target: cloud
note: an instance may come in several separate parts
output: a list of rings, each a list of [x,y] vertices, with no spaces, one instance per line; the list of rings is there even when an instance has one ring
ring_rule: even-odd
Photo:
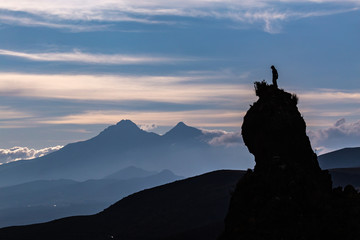
[[[88,111],[74,115],[63,116],[63,117],[50,118],[39,120],[39,123],[48,124],[77,124],[81,125],[92,124],[113,124],[117,122],[121,119],[130,119],[142,126],[146,126],[155,122],[160,126],[172,126],[181,121],[186,121],[189,125],[197,127],[226,127],[241,126],[242,117],[244,113],[237,110],[230,111],[228,110],[219,110],[216,109],[212,110],[202,110],[165,112],[147,111],[135,112],[137,111]]]
[[[188,58],[176,58],[164,57],[148,56],[132,55],[110,54],[96,54],[84,53],[76,49],[71,52],[66,52],[58,53],[60,52],[40,53],[29,53],[0,49],[0,55],[22,58],[34,61],[40,61],[51,62],[55,61],[60,62],[76,62],[80,63],[101,64],[119,65],[130,64],[171,64],[182,61],[193,61],[196,59]]]
[[[306,91],[308,92],[300,91],[298,94],[300,98],[301,101],[312,102],[317,104],[330,103],[337,103],[342,102],[346,103],[350,102],[359,101],[360,99],[360,94],[358,90],[344,90],[344,91],[337,89],[316,89],[316,91]]]
[[[355,121],[356,119],[360,119],[360,110],[358,107],[358,103],[360,99],[359,89],[348,90],[334,89],[316,89],[306,90],[302,89],[300,90],[292,90],[292,92],[296,92],[299,99],[299,107],[300,111],[304,117],[308,126],[313,127],[317,127],[328,128],[333,126],[334,122],[341,118],[345,117],[350,120]]]
[[[264,24],[263,28],[265,32],[272,33],[280,33],[282,29],[281,23],[285,21],[295,20],[304,18],[325,16],[339,14],[354,11],[358,11],[360,8],[355,7],[351,8],[330,10],[306,11],[301,12],[292,10],[283,10],[275,8],[255,10],[252,10],[241,13],[229,14],[229,18],[234,21],[246,22],[253,23],[259,22],[263,22]]]
[[[233,132],[229,132],[221,130],[212,130],[202,129],[203,134],[205,135],[204,140],[210,144],[210,145],[219,146],[237,146],[243,144],[242,137],[240,131]],[[241,127],[240,123],[238,126]]]
[[[201,18],[206,18],[225,19],[233,21],[236,23],[244,23],[248,24],[259,23],[263,24],[264,31],[271,33],[278,33],[281,29],[280,22],[288,20],[295,20],[301,18],[322,16],[336,14],[343,12],[355,10],[360,4],[357,0],[341,1],[322,0],[294,1],[279,0],[277,1],[255,0],[249,1],[221,0],[196,0],[176,1],[154,0],[150,1],[110,0],[99,1],[91,0],[55,0],[51,1],[41,0],[17,0],[16,2],[12,1],[4,1],[0,2],[0,9],[10,14],[28,13],[32,16],[21,20],[11,20],[3,19],[3,21],[11,21],[17,24],[23,24],[27,26],[36,25],[58,28],[72,28],[66,24],[62,24],[61,22],[77,21],[94,24],[113,22],[119,22],[128,21],[149,24],[169,24],[169,22],[159,21],[157,17],[167,16]],[[307,10],[299,11],[297,7],[300,2],[304,6],[309,6]],[[321,6],[326,4],[328,10],[321,10]],[[319,10],[314,10],[313,2],[317,4]]]
[[[314,147],[318,149],[318,153],[321,154],[346,147],[360,147],[360,121],[347,123],[344,117],[336,122],[333,126],[327,128],[316,130],[312,130],[308,132],[309,136]]]
[[[242,137],[240,132],[229,132],[217,137],[214,137],[211,141],[210,139],[209,144],[217,146],[234,146],[243,144]]]
[[[32,27],[42,27],[58,29],[68,29],[75,32],[97,31],[106,29],[109,26],[105,25],[88,25],[59,23],[55,22],[50,22],[46,20],[40,20],[34,19],[30,17],[23,17],[7,15],[0,15],[0,22],[11,25],[23,26]]]
[[[21,128],[24,126],[24,122],[29,122],[29,119],[33,118],[34,114],[28,112],[20,111],[11,107],[7,106],[1,106],[0,104],[0,129],[3,128]]]
[[[0,106],[0,119],[1,121],[5,120],[16,119],[20,119],[29,118],[33,116],[32,114],[23,112],[16,110],[15,110],[8,106]]]
[[[146,101],[182,103],[216,102],[219,104],[236,104],[240,103],[242,97],[251,99],[253,95],[253,90],[248,86],[232,83],[207,83],[207,81],[219,76],[131,76],[109,75],[102,76],[98,75],[52,75],[5,73],[0,73],[0,94],[4,96],[30,97],[54,99],[89,100],[118,101],[141,100]],[[195,80],[197,83],[190,83]]]
[[[181,121],[185,121],[195,126],[204,127],[231,127],[240,125],[244,112],[240,106],[245,106],[255,98],[253,90],[251,86],[239,84],[232,76],[226,76],[222,71],[218,74],[211,72],[211,74],[199,73],[174,76],[155,76],[147,75],[141,76],[131,75],[127,76],[119,75],[64,75],[0,73],[0,96],[7,98],[36,99],[45,102],[49,100],[66,100],[66,102],[83,103],[90,108],[82,109],[75,113],[60,105],[62,115],[51,116],[39,109],[28,109],[33,112],[31,118],[23,121],[15,121],[0,122],[0,127],[13,126],[38,126],[42,124],[75,124],[79,125],[104,124],[113,124],[124,118],[133,120],[142,125],[155,123],[162,126],[171,126]],[[157,107],[151,110],[137,107],[131,111],[129,107],[121,107],[129,103],[141,104],[151,102],[152,106],[165,105],[182,105],[179,111],[167,108],[161,110]],[[105,109],[91,106],[91,103],[110,106]],[[231,83],[226,83],[229,77]],[[222,78],[222,82],[217,81]]]
[[[145,131],[150,131],[156,129],[158,126],[155,124],[144,124],[140,126],[141,129]]]
[[[57,146],[40,149],[38,150],[26,147],[20,147],[16,146],[9,149],[0,149],[0,164],[16,161],[21,160],[27,160],[43,156],[50,153],[58,150],[62,148],[64,146]]]

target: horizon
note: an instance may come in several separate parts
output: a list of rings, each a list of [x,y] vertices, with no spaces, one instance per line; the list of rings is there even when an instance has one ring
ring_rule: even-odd
[[[231,0],[222,2],[193,0],[184,4],[179,2],[151,1],[146,4],[111,0],[100,3],[91,0],[60,2],[52,2],[19,0],[9,3],[0,3],[0,41],[2,45],[0,51],[0,116],[0,149],[7,150],[19,146],[37,150],[60,146],[94,137],[109,125],[115,124],[122,119],[129,119],[145,130],[163,134],[181,121],[192,127],[236,133],[240,131],[243,116],[256,98],[252,82],[264,80],[271,82],[271,65],[275,65],[279,73],[278,86],[286,91],[297,94],[299,101],[298,107],[305,120],[313,148],[322,153],[347,147],[357,147],[360,139],[360,112],[357,105],[360,98],[359,78],[360,74],[359,22],[360,6],[359,1],[248,1],[240,3]]]

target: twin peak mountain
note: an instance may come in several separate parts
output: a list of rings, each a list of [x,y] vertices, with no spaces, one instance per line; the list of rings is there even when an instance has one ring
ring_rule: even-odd
[[[159,135],[154,133],[145,131],[139,128],[135,123],[130,120],[122,120],[115,125],[110,126],[100,133],[96,138],[104,138],[104,137],[108,138],[114,137],[118,138],[135,136],[144,135],[151,135],[155,138],[159,139],[164,138],[168,139],[170,138],[174,138],[174,140],[178,140],[182,139],[182,140],[194,138],[199,137],[203,134],[202,131],[196,128],[188,126],[184,123],[180,122],[173,128],[169,131],[163,135]]]
[[[164,135],[159,135],[155,133],[142,130],[136,124],[129,120],[123,120],[118,123],[105,129],[98,135],[88,140],[69,144],[57,151],[42,157],[31,160],[19,161],[6,164],[0,166],[0,186],[5,186],[18,184],[36,180],[59,179],[70,179],[78,181],[84,181],[90,179],[99,179],[129,166],[133,166],[150,171],[159,171],[167,169],[181,176],[187,176],[199,174],[199,168],[206,172],[221,167],[215,164],[221,164],[218,160],[222,155],[226,154],[225,150],[211,146],[208,142],[209,135],[196,128],[188,126],[181,122]],[[237,155],[233,154],[229,159],[234,158],[230,161],[237,161]]]

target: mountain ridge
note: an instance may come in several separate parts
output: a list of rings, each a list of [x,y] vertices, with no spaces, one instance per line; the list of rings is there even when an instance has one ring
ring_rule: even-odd
[[[149,188],[175,181],[184,178],[174,174],[168,170],[152,173],[144,171],[137,171],[140,175],[135,176],[133,171],[132,176],[127,175],[122,179],[118,177],[118,179],[114,178],[94,179],[81,182],[66,179],[54,180],[40,180],[24,183],[17,185],[0,188],[0,227],[23,224],[30,224],[48,221],[63,217],[84,214],[93,214],[106,208],[111,204],[130,194]]]
[[[136,124],[129,120],[122,120],[116,124],[108,127],[96,136],[88,140],[71,143],[59,150],[42,157],[24,161],[0,165],[0,186],[12,185],[24,182],[45,179],[59,179],[63,178],[79,181],[101,178],[110,174],[117,170],[130,166],[135,166],[150,171],[159,171],[163,169],[169,169],[179,175],[188,176],[226,167],[231,164],[236,167],[237,159],[241,154],[239,150],[234,148],[230,152],[230,148],[215,148],[203,140],[202,136],[205,136],[201,130],[188,126],[181,122],[162,136],[155,133],[145,131],[139,128]],[[222,156],[226,156],[225,161],[217,161]],[[193,167],[188,167],[190,162]]]
[[[197,232],[205,239],[216,239],[223,226],[223,221],[229,202],[231,192],[239,178],[243,175],[245,171],[225,170],[216,171],[177,181],[129,195],[98,214],[86,216],[69,217],[41,224],[36,224],[27,226],[11,227],[0,229],[0,239],[22,240],[31,239],[44,240],[50,238],[56,240],[67,240],[130,239],[185,239],[192,240],[199,239],[198,235],[193,234]]]
[[[321,167],[326,169],[341,168],[353,168],[360,167],[360,147],[347,147],[349,148],[344,148],[324,154],[320,155],[319,158],[319,163]]]

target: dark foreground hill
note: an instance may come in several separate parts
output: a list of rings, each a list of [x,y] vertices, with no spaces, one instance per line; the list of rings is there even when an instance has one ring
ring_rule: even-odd
[[[338,169],[330,169],[329,171],[331,175],[333,184],[333,187],[337,187],[340,186],[345,187],[345,186],[350,184],[356,188],[356,189],[360,189],[360,168],[340,168]]]
[[[167,239],[171,240],[182,239],[216,239],[223,229],[223,221],[227,211],[231,194],[237,182],[243,175],[245,171],[237,171],[224,170],[213,172],[142,191],[124,198],[99,214],[88,216],[71,217],[53,221],[48,223],[17,227],[12,227],[0,229],[0,240],[44,240],[52,239],[71,240],[132,239]]]
[[[318,157],[320,167],[324,169],[328,169],[332,176],[333,186],[344,186],[348,184],[352,184],[355,188],[360,188],[360,147],[355,147],[353,148],[346,148],[324,154]]]
[[[357,147],[353,148],[346,148],[331,152],[324,154],[319,156],[319,163],[321,167],[321,168],[325,169],[344,168],[360,168],[360,147]]]

